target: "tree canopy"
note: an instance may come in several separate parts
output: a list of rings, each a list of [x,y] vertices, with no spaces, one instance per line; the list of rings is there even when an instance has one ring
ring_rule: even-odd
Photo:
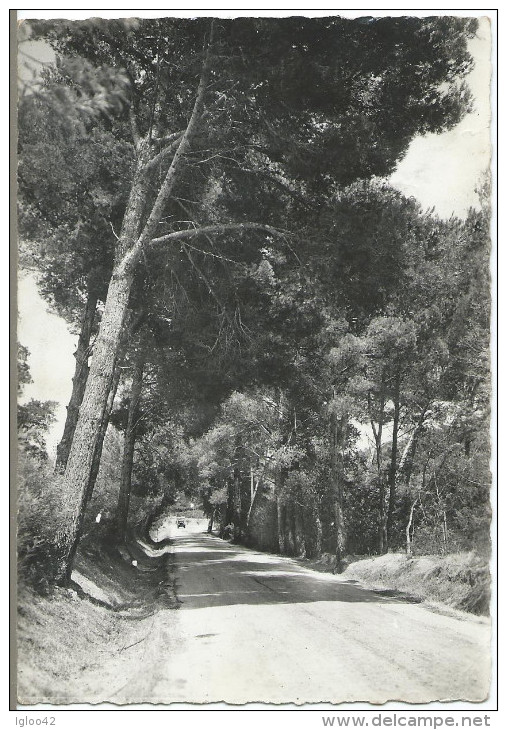
[[[69,576],[108,419],[125,430],[123,512],[125,524],[132,477],[137,492],[161,492],[173,499],[179,489],[199,492],[211,517],[239,539],[255,541],[262,521],[271,523],[271,548],[290,553],[335,551],[338,567],[349,548],[381,551],[400,546],[413,528],[414,499],[432,506],[431,530],[443,524],[446,546],[451,522],[459,535],[473,500],[484,505],[484,483],[476,494],[460,491],[461,508],[440,485],[440,476],[462,451],[468,463],[485,423],[488,399],[487,212],[471,212],[466,220],[442,221],[384,183],[416,135],[450,129],[473,105],[465,79],[473,64],[466,45],[477,29],[476,19],[451,17],[277,18],[38,21],[32,24],[33,38],[44,38],[62,58],[35,96],[24,100],[20,113],[22,229],[48,297],[74,322],[82,322],[72,406],[76,421],[70,427],[62,488],[71,514],[68,532],[62,536],[60,581]],[[369,462],[356,442],[370,428],[374,458]],[[112,408],[121,368],[123,402],[115,414]],[[93,316],[87,321],[84,302],[94,291]],[[436,448],[442,432],[450,442],[450,452]]]

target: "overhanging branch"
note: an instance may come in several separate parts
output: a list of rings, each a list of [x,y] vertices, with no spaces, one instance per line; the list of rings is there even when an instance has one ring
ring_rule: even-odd
[[[213,42],[213,23],[212,21],[209,40],[205,54],[203,66],[192,113],[186,129],[179,142],[171,163],[147,221],[134,249],[141,248],[150,241],[162,215],[165,206],[173,191],[182,161],[190,145],[191,141],[200,121],[204,108],[204,98],[211,70],[211,50]]]
[[[145,170],[150,171],[156,168],[159,164],[161,165],[169,154],[175,151],[178,147],[183,133],[178,133],[171,143],[169,143],[145,165]]]
[[[247,230],[258,230],[279,237],[287,234],[279,230],[268,225],[250,222],[243,222],[245,223],[233,224],[209,225],[196,228],[177,231],[152,239],[149,245],[168,243],[191,238],[201,235],[223,234],[231,232],[239,232]]]
[[[156,144],[162,145],[164,146],[170,144],[176,140],[179,140],[186,130],[183,129],[176,132],[167,135],[160,138],[153,138],[152,141]]]

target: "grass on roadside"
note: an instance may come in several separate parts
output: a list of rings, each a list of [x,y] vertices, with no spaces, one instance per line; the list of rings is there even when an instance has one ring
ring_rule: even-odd
[[[21,586],[18,595],[18,695],[20,704],[50,703],[101,702],[122,687],[139,668],[140,654],[156,613],[161,608],[174,608],[165,563],[162,558],[147,558],[134,544],[127,548],[135,554],[136,566],[115,548],[89,540],[82,545],[76,563],[78,579],[83,589],[57,588],[44,597],[27,586]]]
[[[402,554],[389,553],[385,555],[354,561],[347,568],[343,575],[345,578],[356,579],[368,587],[392,589],[405,593],[422,600],[437,601],[453,608],[479,615],[489,614],[490,592],[490,575],[488,562],[486,558],[472,551],[441,556],[432,555],[409,557]]]

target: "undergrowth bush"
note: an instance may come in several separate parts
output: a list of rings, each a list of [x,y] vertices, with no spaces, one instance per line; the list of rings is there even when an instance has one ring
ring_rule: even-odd
[[[18,573],[20,582],[31,586],[42,592],[47,592],[54,581],[62,553],[61,539],[68,527],[70,516],[68,507],[65,502],[62,486],[62,476],[54,474],[48,463],[21,450],[19,454],[17,478],[18,494],[18,529],[17,534],[18,556]]]
[[[142,537],[149,537],[149,533],[151,529],[156,527],[159,522],[163,519],[168,505],[164,495],[149,495],[141,496],[133,494],[131,498],[129,514],[129,527],[136,530]]]
[[[489,556],[490,552],[489,529],[489,520],[484,520],[484,525],[480,525],[480,529],[472,530],[470,526],[468,530],[448,529],[445,537],[440,526],[423,525],[415,531],[412,544],[412,551],[414,555],[445,555],[462,552],[467,552],[472,550],[485,556]]]

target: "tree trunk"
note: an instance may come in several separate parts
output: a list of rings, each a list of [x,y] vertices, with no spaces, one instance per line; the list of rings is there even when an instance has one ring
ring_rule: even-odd
[[[126,324],[122,333],[119,349],[115,362],[111,385],[106,406],[101,423],[98,440],[95,448],[87,495],[87,502],[91,499],[96,481],[99,472],[103,445],[109,423],[110,417],[112,411],[121,374],[121,369],[119,363],[123,357],[129,336],[136,330],[143,318],[143,312]]]
[[[306,556],[309,558],[317,558],[321,556],[322,550],[322,525],[319,513],[319,504],[317,496],[313,488],[309,496],[310,500],[308,506],[305,511],[303,521],[304,537]]]
[[[278,548],[280,554],[285,554],[285,537],[284,516],[283,512],[284,508],[279,495],[276,499],[277,511],[277,526]]]
[[[379,486],[379,550],[380,554],[384,554],[388,552],[386,517],[386,492],[385,483],[381,476]]]
[[[121,369],[116,365],[114,371],[106,408],[104,412],[100,427],[99,435],[93,457],[93,461],[87,493],[87,502],[91,499],[98,474],[100,466],[103,445],[119,382]]]
[[[287,554],[295,556],[297,553],[297,541],[295,529],[294,508],[293,504],[289,503],[286,507],[286,548]]]
[[[320,558],[322,551],[322,525],[320,517],[318,512],[318,508],[315,508],[314,514],[315,534],[314,546],[311,557]]]
[[[376,461],[379,491],[378,524],[378,540],[380,554],[387,552],[386,506],[385,501],[386,494],[384,478],[382,466],[382,438],[384,413],[386,397],[385,392],[385,376],[382,374],[381,386],[379,396],[379,409],[376,415],[378,428],[375,427],[375,415],[373,411],[371,400],[371,393],[368,394],[368,407],[371,424],[375,442]]]
[[[225,523],[224,527],[233,524],[234,520],[234,478],[228,477],[227,482],[227,503],[225,507]]]
[[[397,372],[395,382],[395,388],[393,396],[394,404],[393,427],[391,453],[388,480],[389,497],[386,527],[386,541],[387,545],[392,547],[394,514],[396,499],[397,466],[398,446],[398,437],[400,413],[400,373]]]
[[[344,524],[343,506],[341,500],[335,500],[334,505],[335,526],[336,536],[336,546],[335,555],[336,557],[335,572],[340,573],[344,571],[344,561],[346,545],[346,538]]]
[[[101,458],[103,445],[119,382],[120,376],[120,371],[119,366],[115,365],[107,402],[101,421],[99,434],[96,446],[94,451],[91,471],[89,480],[86,491],[85,502],[85,507],[91,499],[100,467]],[[83,524],[82,519],[69,557],[69,569],[68,578],[70,579],[71,570],[79,542],[82,536]]]
[[[92,288],[88,293],[76,351],[74,355],[76,362],[72,391],[68,406],[63,436],[57,447],[57,454],[55,468],[55,472],[61,473],[65,470],[76,426],[89,372],[88,363],[90,352],[90,339],[97,306],[97,293]]]
[[[302,511],[296,504],[294,507],[294,527],[297,556],[306,556],[306,545],[305,536],[304,521]]]
[[[65,582],[70,579],[72,564],[82,526],[88,495],[88,489],[92,468],[113,375],[114,365],[133,278],[133,270],[125,270],[121,263],[113,271],[99,333],[96,341],[88,379],[65,471],[63,487],[63,497],[69,509],[69,526],[60,543],[62,552],[60,568],[57,578],[59,582]]]
[[[234,534],[235,538],[241,538],[241,515],[242,511],[241,508],[241,473],[239,468],[235,466],[233,477],[233,522],[235,527]]]
[[[120,488],[115,518],[115,522],[118,538],[123,539],[127,528],[128,514],[130,502],[132,473],[138,416],[139,418],[139,403],[141,398],[144,363],[144,358],[140,353],[136,353],[133,368],[131,389],[128,412],[128,417],[124,440]]]
[[[108,290],[103,314],[75,432],[68,458],[62,486],[62,500],[68,513],[68,527],[59,539],[60,557],[56,580],[61,583],[69,581],[72,568],[72,559],[76,552],[78,537],[81,531],[94,455],[98,442],[103,415],[106,408],[112,376],[136,266],[145,246],[149,245],[154,237],[165,206],[176,184],[185,154],[191,143],[204,109],[204,97],[208,85],[211,67],[212,26],[210,37],[192,114],[145,224],[141,231],[148,189],[147,166],[151,155],[148,139],[138,140],[134,137],[137,159],[135,172],[118,242],[113,270]]]
[[[258,482],[254,492],[253,493],[247,515],[246,520],[246,527],[247,531],[249,529],[251,517],[258,489]]]
[[[246,528],[248,531],[249,527],[252,513],[257,494],[258,494],[260,484],[262,479],[263,473],[262,473],[255,482],[253,469],[251,466],[250,473],[250,503],[246,519]]]
[[[405,529],[406,539],[406,555],[409,556],[412,554],[412,542],[410,534],[410,531],[412,527],[414,510],[417,503],[417,499],[412,503],[409,515],[409,519]]]
[[[444,553],[447,554],[448,541],[448,537],[447,518],[446,510],[444,509],[442,514],[443,522],[442,529],[443,527],[443,537]]]
[[[346,531],[343,506],[343,484],[344,480],[343,457],[343,448],[346,431],[346,416],[339,419],[336,413],[331,413],[331,472],[333,499],[333,503],[335,522],[336,548],[335,550],[336,562],[335,572],[342,572],[346,546]]]

